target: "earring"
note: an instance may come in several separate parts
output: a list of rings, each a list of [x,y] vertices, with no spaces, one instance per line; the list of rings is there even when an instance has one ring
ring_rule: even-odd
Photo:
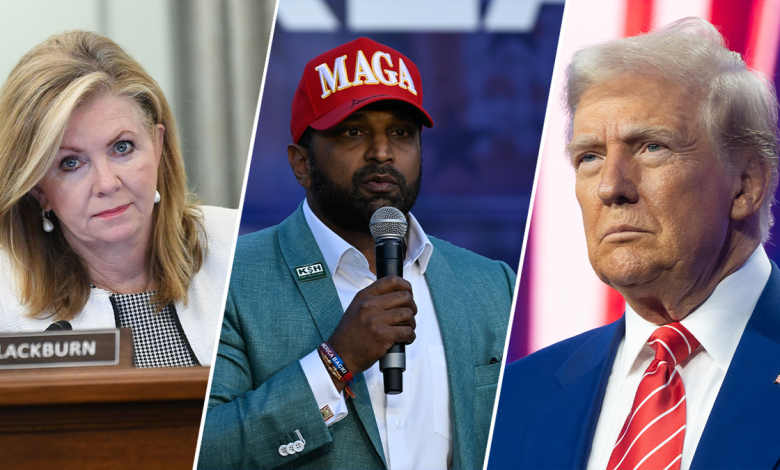
[[[161,199],[161,196],[158,190],[157,192],[156,190],[154,202],[155,204],[159,203]]]
[[[48,233],[52,232],[54,228],[54,224],[47,218],[47,214],[45,210],[42,210],[43,226],[43,230]]]

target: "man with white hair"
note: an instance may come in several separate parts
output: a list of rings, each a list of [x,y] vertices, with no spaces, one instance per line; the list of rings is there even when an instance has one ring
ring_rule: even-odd
[[[690,469],[699,468],[777,468],[780,454],[780,271],[763,250],[772,221],[770,212],[778,171],[777,103],[773,87],[748,69],[739,55],[728,50],[716,29],[704,20],[689,18],[642,36],[612,41],[578,51],[569,66],[566,95],[571,121],[568,152],[576,174],[576,196],[581,207],[590,263],[600,279],[620,292],[627,301],[626,314],[616,322],[554,345],[506,367],[488,468]]]

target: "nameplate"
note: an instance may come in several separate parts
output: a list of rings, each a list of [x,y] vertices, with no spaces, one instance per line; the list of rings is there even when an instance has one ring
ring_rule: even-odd
[[[42,333],[17,333],[0,335],[0,369],[48,368],[57,367],[92,366],[117,365],[119,361],[120,329],[107,329],[105,330],[75,331],[62,331]]]

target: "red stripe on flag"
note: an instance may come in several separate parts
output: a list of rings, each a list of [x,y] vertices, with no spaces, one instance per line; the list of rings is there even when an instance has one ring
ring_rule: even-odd
[[[746,61],[749,66],[762,72],[769,76],[773,75],[776,65],[777,57],[780,20],[780,6],[776,0],[756,0],[752,13]]]
[[[649,31],[652,23],[653,5],[653,0],[626,0],[626,14],[624,32],[624,37],[634,36]]]
[[[761,15],[764,9],[768,7],[767,2],[762,0],[754,0],[753,9],[750,14],[750,28],[748,31],[747,53],[744,57],[749,66],[753,67],[753,62],[756,57],[761,39]]]
[[[761,28],[761,15],[766,2],[761,0],[757,0],[751,13],[750,23],[748,33],[748,39],[746,49],[746,53],[743,57],[750,67],[754,67],[754,62],[757,55],[760,39],[762,33]]]
[[[739,53],[744,57],[747,55],[747,50],[750,37],[751,22],[754,8],[758,7],[758,0],[712,0],[711,18],[711,22],[718,27],[721,32],[726,39],[728,48]]]

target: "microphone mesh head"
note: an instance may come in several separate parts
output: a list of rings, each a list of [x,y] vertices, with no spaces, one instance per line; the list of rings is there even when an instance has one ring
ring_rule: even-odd
[[[370,230],[373,237],[377,241],[384,238],[404,238],[408,228],[406,218],[401,211],[394,207],[386,206],[375,211],[371,218],[369,225]]]

